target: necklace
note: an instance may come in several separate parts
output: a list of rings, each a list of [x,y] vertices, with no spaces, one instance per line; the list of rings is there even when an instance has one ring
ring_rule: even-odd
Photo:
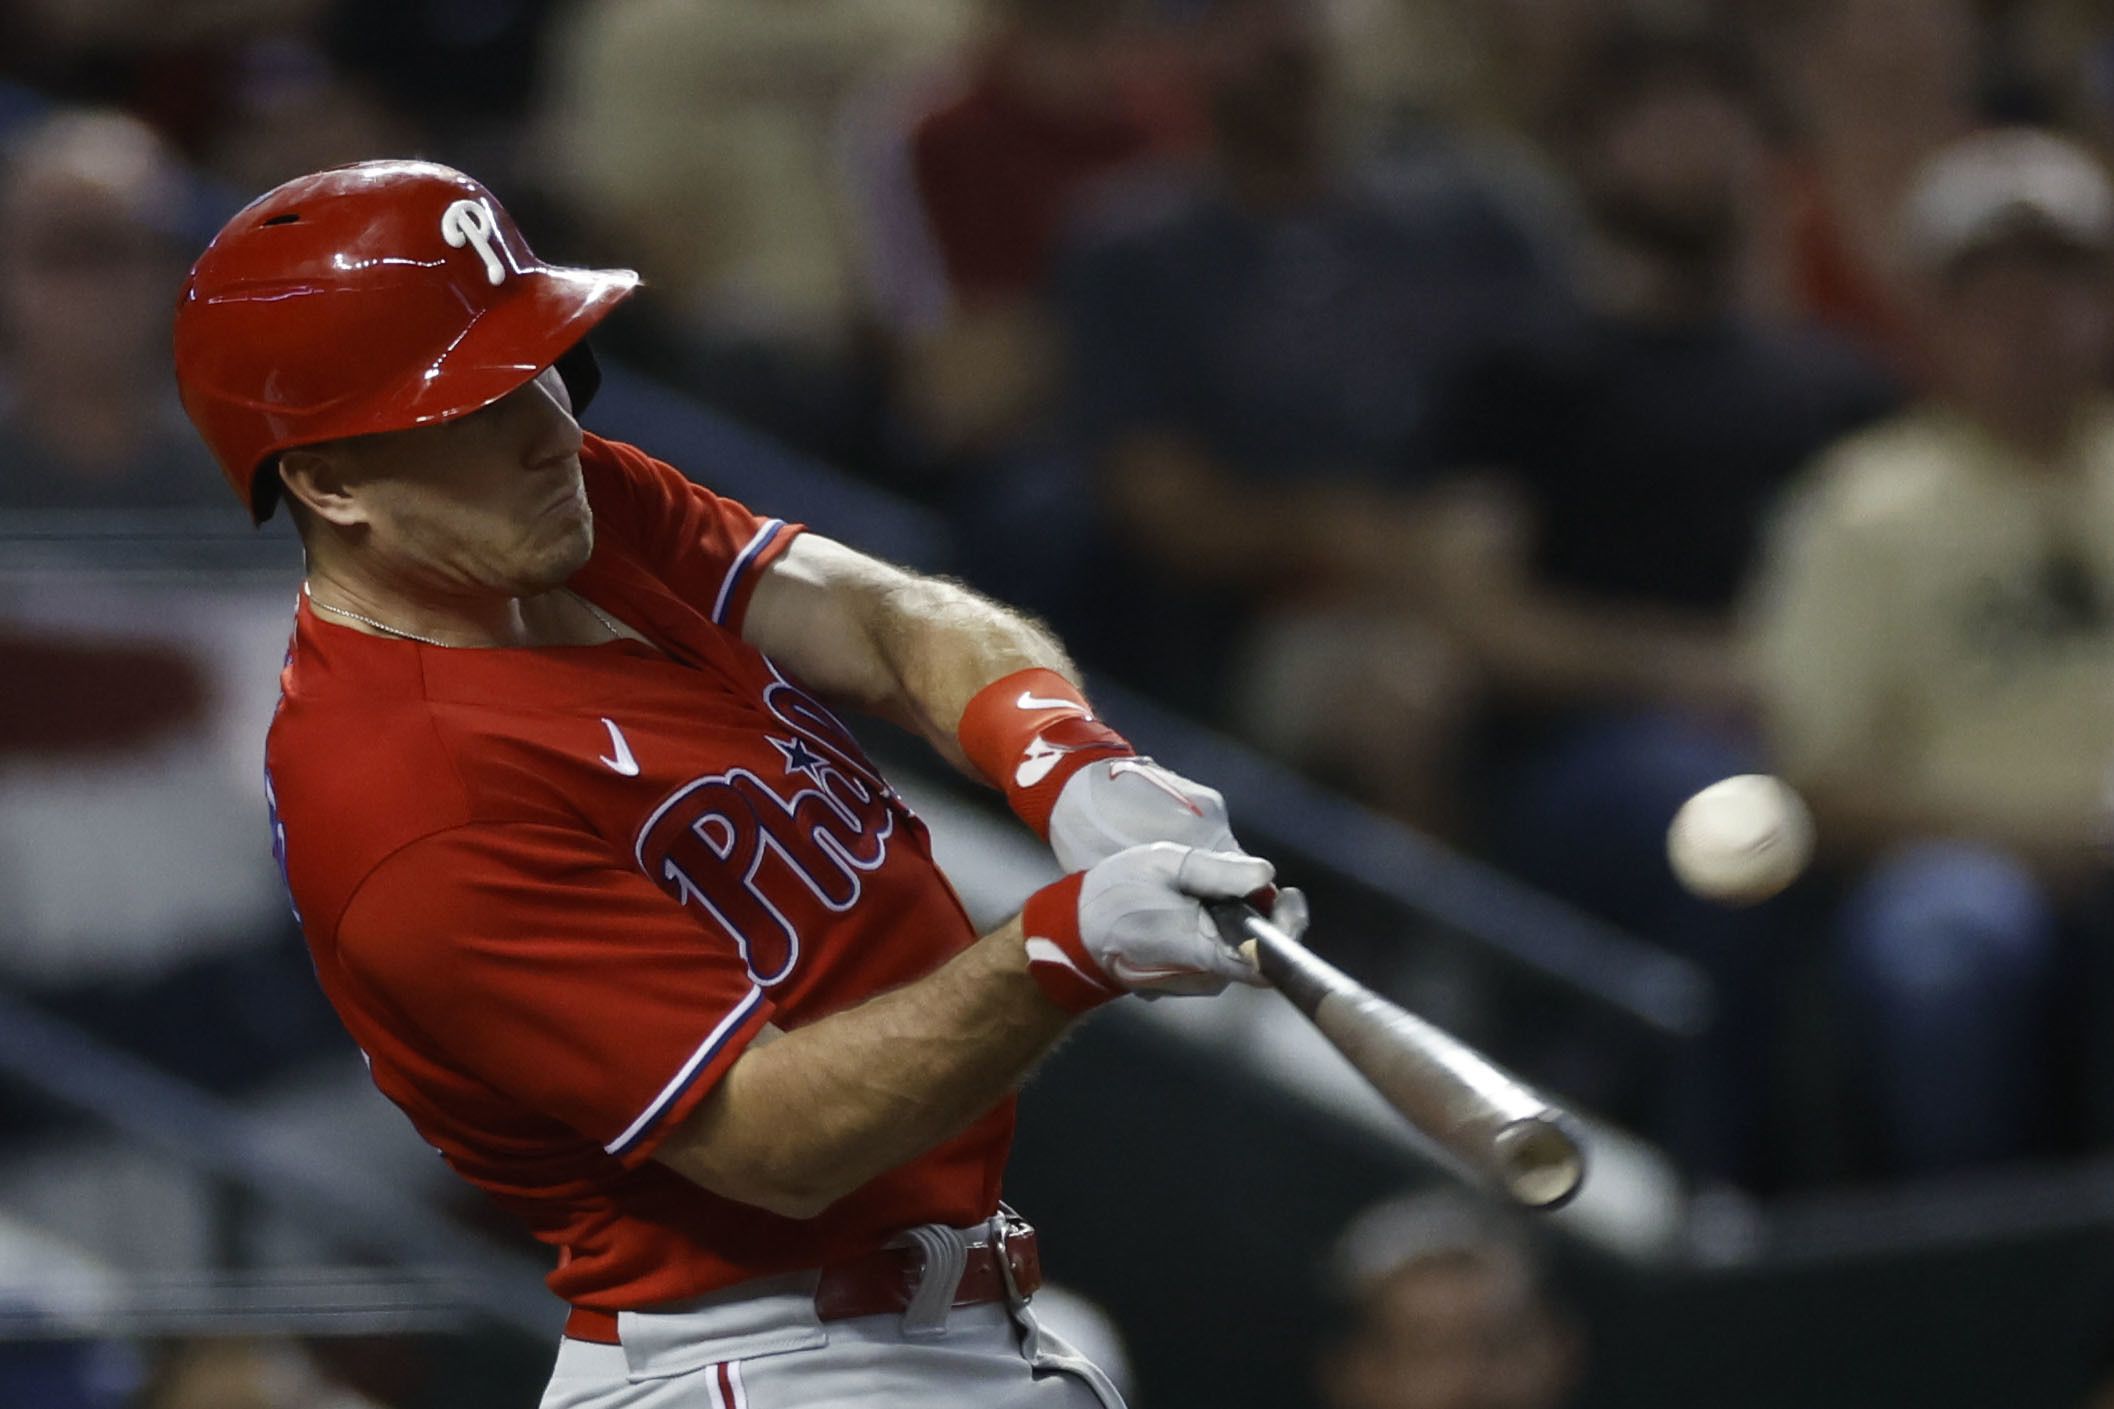
[[[302,592],[314,608],[361,623],[394,636],[437,647],[455,649],[450,643],[408,631],[370,617],[315,599],[308,584],[304,582]],[[623,639],[623,633],[612,620],[591,602],[578,594],[569,592],[571,596],[589,611],[607,631],[612,639]]]

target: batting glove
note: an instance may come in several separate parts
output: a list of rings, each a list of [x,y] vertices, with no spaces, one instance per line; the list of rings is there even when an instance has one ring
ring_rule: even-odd
[[[1238,851],[1221,794],[1153,762],[1097,717],[1077,685],[1052,670],[1032,669],[1013,673],[985,687],[967,704],[957,730],[958,743],[977,770],[1004,791],[1016,813],[1050,843],[1057,860],[1068,871],[1084,870],[1134,846],[1165,840],[1210,851]]]
[[[1166,841],[1213,852],[1241,852],[1231,829],[1223,796],[1216,790],[1186,778],[1143,756],[1094,761],[1076,771],[1063,785],[1050,814],[1049,841],[1058,863],[1067,870],[1083,870],[1138,845]]]
[[[1054,1003],[1078,1013],[1123,994],[1204,996],[1219,993],[1231,982],[1261,983],[1255,964],[1222,941],[1204,902],[1246,897],[1268,889],[1275,871],[1268,861],[1249,856],[1160,842],[1127,850],[1037,892],[1022,911],[1030,972]]]

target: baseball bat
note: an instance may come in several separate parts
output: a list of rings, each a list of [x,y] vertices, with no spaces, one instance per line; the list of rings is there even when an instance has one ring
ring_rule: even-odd
[[[1534,1090],[1461,1041],[1376,994],[1315,954],[1244,902],[1227,900],[1208,907],[1226,943],[1249,950],[1265,978],[1298,1009],[1399,1114],[1456,1160],[1528,1208],[1553,1211],[1573,1199],[1586,1175],[1586,1155],[1569,1116]]]

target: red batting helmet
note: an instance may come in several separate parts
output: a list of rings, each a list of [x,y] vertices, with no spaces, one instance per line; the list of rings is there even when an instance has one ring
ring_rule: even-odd
[[[276,503],[275,457],[286,449],[350,436],[411,428],[468,414],[503,397],[564,357],[639,282],[636,273],[553,267],[536,258],[510,216],[485,187],[453,168],[420,161],[371,161],[320,172],[284,184],[244,208],[220,231],[190,271],[178,304],[174,359],[184,409],[260,523]]]

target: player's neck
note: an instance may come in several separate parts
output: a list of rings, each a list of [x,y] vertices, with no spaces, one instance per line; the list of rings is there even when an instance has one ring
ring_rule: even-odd
[[[410,638],[469,648],[516,647],[537,644],[522,599],[510,596],[445,590],[435,587],[384,581],[353,566],[311,552],[307,585],[312,605],[337,625],[385,638]]]

